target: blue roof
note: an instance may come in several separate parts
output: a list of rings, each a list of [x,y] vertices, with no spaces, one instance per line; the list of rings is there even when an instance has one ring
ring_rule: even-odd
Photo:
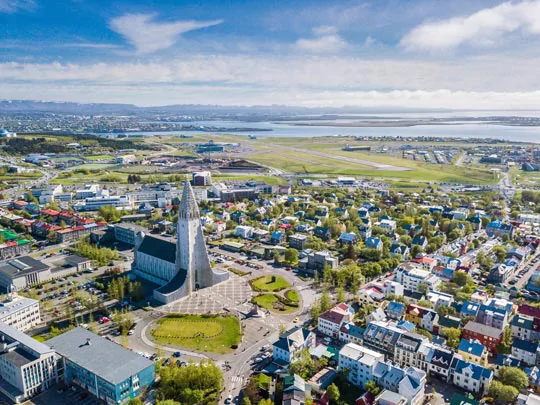
[[[481,378],[486,378],[488,379],[492,377],[493,373],[492,371],[486,368],[473,363],[468,362],[458,359],[455,365],[454,373],[462,374],[464,369],[469,368],[472,370],[472,378],[475,380],[480,381]]]
[[[386,306],[387,311],[398,312],[403,312],[405,308],[405,305],[402,303],[394,301],[392,301]]]
[[[282,235],[282,232],[276,231],[277,232],[273,232],[271,238],[274,239],[281,239]]]
[[[460,343],[457,350],[462,351],[471,354],[478,357],[481,357],[485,351],[485,346],[483,345],[478,341],[473,340],[461,339]]]
[[[498,366],[520,367],[521,363],[521,361],[520,360],[508,355],[498,353],[494,363]]]
[[[352,241],[350,242],[357,240],[357,237],[355,233],[351,232],[347,233],[348,232],[344,232],[340,235],[339,239],[345,241]]]
[[[401,320],[397,322],[397,326],[402,329],[409,331],[409,332],[414,330],[416,327],[417,326],[413,323],[405,320]]]
[[[517,338],[514,338],[513,341],[512,345],[512,349],[514,348],[525,351],[531,353],[536,353],[538,347],[538,343],[534,343],[530,341]]]
[[[462,306],[460,311],[463,317],[468,315],[477,317],[476,316],[480,308],[480,305],[469,301],[466,301]]]
[[[369,237],[368,239],[367,237],[365,244],[367,248],[377,248],[382,241],[378,238],[374,237]]]

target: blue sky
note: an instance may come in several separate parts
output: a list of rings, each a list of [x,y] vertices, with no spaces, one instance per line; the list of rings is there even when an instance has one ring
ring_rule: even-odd
[[[0,98],[88,102],[121,102],[141,105],[190,104],[258,105],[279,104],[310,106],[389,106],[465,108],[537,108],[540,104],[540,58],[537,51],[540,44],[540,0],[502,2],[490,0],[404,0],[341,1],[297,0],[102,1],[92,0],[0,0]]]

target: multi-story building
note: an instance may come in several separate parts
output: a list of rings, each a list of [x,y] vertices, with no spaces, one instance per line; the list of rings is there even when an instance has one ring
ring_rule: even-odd
[[[452,367],[453,371],[452,382],[455,386],[476,394],[484,395],[488,388],[493,378],[493,372],[489,369],[473,363],[467,362],[461,359],[455,358]]]
[[[502,339],[503,330],[490,326],[486,325],[473,321],[469,321],[465,326],[463,330],[462,337],[464,339],[473,340],[477,339],[486,347],[489,352],[496,354],[500,343]]]
[[[303,349],[309,349],[315,347],[316,343],[316,337],[313,332],[305,328],[295,327],[280,336],[277,341],[273,345],[273,358],[277,363],[284,364],[288,364],[298,359]]]
[[[395,345],[398,340],[406,331],[398,327],[395,323],[379,321],[369,322],[362,337],[362,345],[375,350],[381,351],[389,357],[393,357]]]
[[[58,376],[67,384],[76,384],[87,390],[98,398],[109,404],[124,404],[153,385],[155,378],[155,367],[153,362],[115,343],[97,335],[81,327],[78,327],[47,341],[47,345],[54,349],[60,357],[58,369]]]
[[[519,314],[515,315],[510,323],[511,328],[513,337],[525,340],[534,341],[540,340],[540,318],[533,318],[535,317]]]
[[[148,231],[143,227],[135,224],[125,223],[119,223],[114,225],[114,236],[116,241],[127,244],[131,246],[135,246],[136,239],[137,233],[142,232]]]
[[[299,267],[303,268],[306,272],[313,273],[316,271],[322,271],[326,267],[332,269],[336,269],[339,264],[339,260],[336,256],[335,258],[332,253],[328,251],[320,251],[316,252],[308,253],[307,257],[299,261]]]
[[[307,243],[308,239],[306,235],[300,234],[296,234],[289,236],[289,247],[296,249],[300,251],[304,249]]]
[[[413,366],[425,370],[427,369],[427,365],[423,350],[421,350],[422,345],[424,345],[430,341],[426,337],[412,332],[407,332],[400,336],[396,343],[394,353],[394,361],[403,366]]]
[[[46,390],[57,382],[57,365],[55,357],[55,351],[48,346],[30,337],[5,323],[0,322],[0,391],[15,403],[20,403],[41,392]]]
[[[0,321],[20,331],[25,331],[41,323],[39,304],[37,300],[28,298],[15,296],[13,299],[0,303]]]
[[[319,315],[317,328],[318,332],[327,336],[334,338],[338,338],[341,326],[345,323],[352,321],[354,316],[354,310],[348,305],[344,303],[340,303],[329,310]]]
[[[477,364],[487,368],[488,362],[488,352],[485,346],[477,340],[473,340],[461,339],[457,349],[458,354],[461,355],[462,359],[465,361]]]
[[[96,197],[101,193],[101,186],[98,184],[88,184],[82,189],[76,190],[75,199],[79,200],[83,200],[87,198],[91,198]]]
[[[209,186],[212,184],[211,173],[208,171],[202,171],[200,172],[194,172],[192,175],[193,185],[196,186]]]
[[[105,196],[86,198],[83,204],[74,204],[73,207],[75,210],[82,211],[98,211],[101,207],[110,206],[121,209],[121,208],[132,209],[134,206],[132,198],[129,196],[124,195],[120,196]]]
[[[409,290],[413,292],[420,292],[422,288],[424,284],[427,289],[436,290],[441,281],[439,278],[428,271],[424,270],[417,265],[410,262],[399,265],[395,272],[395,280],[403,285],[405,290]]]
[[[348,379],[352,384],[363,388],[366,382],[373,380],[373,372],[378,361],[384,361],[384,355],[380,353],[354,343],[348,343],[339,351],[338,371],[348,371]]]

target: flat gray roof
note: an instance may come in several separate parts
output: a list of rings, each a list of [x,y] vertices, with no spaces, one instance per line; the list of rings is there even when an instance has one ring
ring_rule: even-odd
[[[12,279],[23,276],[30,273],[43,271],[48,269],[50,267],[48,265],[40,261],[34,259],[28,256],[22,256],[2,262],[0,264],[0,272],[5,274]]]
[[[22,332],[0,321],[0,335],[4,335],[7,339],[9,344],[15,341],[20,343],[30,349],[39,354],[47,354],[52,352],[51,348],[44,344],[36,340]]]
[[[69,331],[47,341],[47,344],[59,354],[80,366],[115,385],[122,382],[148,367],[154,367],[153,362],[81,327],[77,327]]]
[[[23,297],[19,297],[13,301],[0,303],[0,318],[7,316],[38,303],[38,301],[34,299]]]
[[[19,347],[0,354],[0,358],[1,358],[18,367],[21,367],[27,364],[32,362],[39,357],[35,356]]]

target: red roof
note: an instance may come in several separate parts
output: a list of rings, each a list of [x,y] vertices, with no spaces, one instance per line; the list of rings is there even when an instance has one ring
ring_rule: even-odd
[[[291,228],[291,224],[281,224],[280,223],[279,228],[284,229],[289,229]]]
[[[413,261],[417,263],[425,263],[429,264],[433,263],[436,259],[429,257],[421,257],[419,258],[414,258]]]
[[[58,216],[59,214],[59,212],[51,209],[45,209],[40,211],[41,215],[42,214],[53,216]]]
[[[25,206],[29,204],[28,202],[22,201],[17,201],[13,203],[16,205]]]
[[[540,307],[534,307],[524,304],[525,305],[520,305],[518,308],[518,313],[536,318],[540,318]]]
[[[67,218],[72,218],[76,215],[73,213],[68,211],[64,211],[60,213],[60,216]]]

